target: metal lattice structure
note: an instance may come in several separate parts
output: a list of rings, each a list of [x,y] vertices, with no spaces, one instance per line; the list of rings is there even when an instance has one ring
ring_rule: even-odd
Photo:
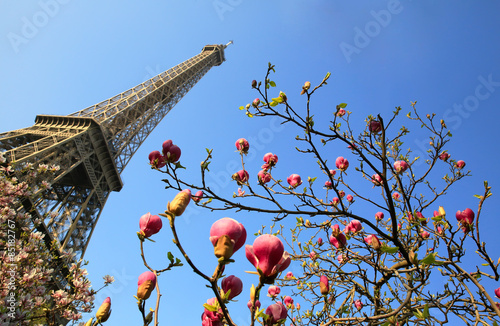
[[[17,167],[21,167],[25,162],[60,166],[59,170],[51,181],[52,189],[35,191],[31,197],[23,202],[24,209],[29,210],[33,217],[43,221],[37,229],[43,232],[47,243],[55,242],[60,249],[72,249],[78,259],[83,257],[92,234],[110,192],[120,190],[123,186],[120,175],[131,158],[146,138],[172,108],[213,66],[218,66],[225,61],[224,50],[231,42],[225,45],[206,45],[201,53],[162,73],[118,95],[83,110],[64,116],[38,115],[32,127],[17,130],[0,134],[0,151],[4,151],[5,157]]]

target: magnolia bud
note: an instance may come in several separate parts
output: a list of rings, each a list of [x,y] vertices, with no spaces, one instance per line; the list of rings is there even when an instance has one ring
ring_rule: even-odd
[[[180,192],[176,195],[172,201],[167,203],[167,211],[172,214],[176,216],[181,216],[185,210],[190,201],[191,197],[191,190],[187,189]]]

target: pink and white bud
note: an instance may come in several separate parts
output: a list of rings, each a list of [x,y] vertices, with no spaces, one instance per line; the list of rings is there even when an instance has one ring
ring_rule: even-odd
[[[409,167],[408,163],[405,161],[396,161],[394,164],[394,168],[397,174],[400,174],[406,171]]]
[[[345,233],[355,233],[362,230],[362,223],[357,220],[354,220],[350,221],[348,225],[347,225],[345,229]]]
[[[181,152],[180,148],[172,143],[172,140],[168,140],[164,142],[162,146],[163,150],[163,154],[164,158],[167,163],[173,163],[177,162],[180,158],[181,156]]]
[[[249,149],[249,145],[248,141],[244,138],[239,138],[235,143],[235,145],[237,149],[240,153],[247,154]]]
[[[500,298],[500,287],[494,290],[494,292],[496,297],[499,298]]]
[[[286,280],[290,280],[294,278],[294,275],[291,271],[287,273],[284,278]]]
[[[142,300],[146,300],[150,297],[151,293],[155,288],[156,284],[156,276],[153,272],[149,271],[146,271],[139,276],[138,280],[138,284],[137,297]]]
[[[152,151],[149,155],[148,159],[149,157],[150,164],[152,167],[153,168],[159,168],[157,169],[164,167],[166,164],[165,160],[161,153],[158,151]]]
[[[355,300],[354,303],[354,305],[358,311],[362,309],[363,305],[361,301],[359,300]]]
[[[226,217],[215,222],[210,229],[210,240],[214,247],[214,255],[219,258],[222,257],[227,260],[238,250],[243,246],[246,240],[246,231],[242,224],[233,219]]]
[[[381,130],[382,132],[382,125],[380,121],[375,120],[371,120],[369,123],[369,131],[374,134],[378,134]]]
[[[447,153],[447,152],[443,152],[438,156],[439,158],[440,159],[444,161],[446,161],[450,158],[450,154]]]
[[[382,186],[383,184],[383,179],[381,175],[379,174],[376,174],[372,175],[371,179],[372,183],[376,186]]]
[[[336,115],[339,117],[341,117],[345,115],[346,113],[345,109],[341,109],[343,108],[339,109]]]
[[[284,305],[289,309],[291,309],[293,307],[294,301],[290,296],[285,296],[284,300],[282,301],[284,301]]]
[[[278,273],[286,269],[290,265],[291,259],[289,254],[284,250],[284,246],[280,239],[273,235],[265,234],[256,238],[253,245],[246,245],[245,249],[247,258],[256,268],[259,273],[260,274],[274,280]]]
[[[395,191],[392,195],[393,199],[397,201],[401,200],[400,199],[400,194],[396,192]]]
[[[249,174],[248,173],[246,170],[240,170],[232,175],[232,179],[236,181],[238,185],[242,185],[248,182],[249,178]]]
[[[344,171],[346,171],[349,166],[349,164],[348,160],[342,157],[338,157],[336,160],[336,166],[339,170]]]
[[[264,155],[263,159],[266,164],[268,164],[269,168],[273,167],[277,164],[278,160],[278,156],[274,154],[270,153],[268,153]]]
[[[283,320],[287,318],[287,310],[285,306],[280,302],[277,302],[279,303],[272,304],[266,309],[265,314],[268,316],[266,320],[266,325],[274,325]]]
[[[262,170],[257,173],[259,183],[262,184],[268,183],[272,179],[271,174],[268,173],[263,170]]]
[[[339,233],[339,234],[335,236],[332,233],[329,238],[330,243],[337,249],[340,249],[345,247],[347,242],[347,240],[344,234],[343,233]]]
[[[257,98],[252,102],[252,106],[256,108],[257,108],[260,103],[260,99],[258,98]]]
[[[378,250],[381,246],[381,244],[377,236],[375,235],[370,235],[364,238],[365,243],[366,243],[376,250]]]
[[[197,203],[201,201],[203,198],[203,191],[199,190],[199,192],[198,190],[194,196],[192,196],[192,200]]]
[[[462,160],[460,160],[456,162],[455,166],[456,168],[461,170],[461,168],[462,170],[464,166],[465,168],[466,163]]]
[[[351,203],[355,200],[354,199],[352,195],[350,194],[346,196],[346,200]]]
[[[268,296],[270,296],[272,298],[276,298],[276,297],[281,291],[280,287],[274,285],[270,285],[268,289]]]
[[[149,212],[140,217],[140,221],[139,219],[140,232],[144,237],[148,238],[154,234],[158,233],[162,227],[162,221],[160,217],[156,215],[151,215]]]
[[[384,216],[383,212],[378,212],[375,214],[375,218],[378,222],[379,221],[383,220]]]
[[[300,175],[296,174],[291,174],[287,179],[288,184],[293,188],[295,188],[301,185],[302,183]]]
[[[420,229],[420,236],[424,239],[428,239],[430,235],[430,233],[423,229]]]
[[[229,291],[231,291],[228,298],[230,300],[242,293],[243,285],[241,279],[233,275],[224,278],[221,282],[221,287],[225,294]]]
[[[330,289],[329,286],[329,282],[328,278],[324,275],[322,275],[321,277],[320,275],[320,280],[319,284],[320,288],[320,291],[322,295],[327,295]]]

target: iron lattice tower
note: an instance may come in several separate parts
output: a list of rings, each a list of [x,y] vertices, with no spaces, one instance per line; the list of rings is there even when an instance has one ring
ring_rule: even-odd
[[[45,234],[45,242],[49,244],[55,242],[60,249],[72,249],[78,259],[83,257],[102,210],[111,191],[120,191],[123,185],[120,176],[130,159],[146,138],[172,108],[213,66],[218,66],[225,61],[224,50],[231,42],[225,45],[208,45],[203,48],[201,53],[162,73],[124,92],[90,107],[66,116],[37,115],[34,126],[0,134],[0,148],[9,162],[13,162],[15,167],[21,167],[25,163],[43,163],[49,165],[58,165],[60,169],[51,181],[52,186],[50,190],[40,190],[33,193],[30,198],[23,201],[23,207],[42,222],[37,229]]]

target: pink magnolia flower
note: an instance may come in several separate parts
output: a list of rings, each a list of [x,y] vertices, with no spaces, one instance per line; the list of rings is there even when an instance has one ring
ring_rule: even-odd
[[[326,189],[332,189],[333,187],[332,188],[332,183],[329,181],[325,181],[325,185],[324,183]]]
[[[336,248],[338,249],[340,248],[344,248],[346,244],[347,240],[344,234],[343,233],[339,233],[337,236],[331,235],[330,236],[329,240],[332,245]]]
[[[271,298],[275,298],[280,292],[281,291],[280,287],[274,285],[270,285],[268,289],[268,294]]]
[[[191,199],[191,191],[188,189],[184,189],[184,190],[180,192],[176,195],[172,201],[167,203],[167,211],[176,216],[181,216],[187,207]]]
[[[323,242],[322,238],[320,236],[317,240],[317,244],[321,246]]]
[[[442,226],[438,225],[436,228],[436,232],[440,235],[443,235],[444,234],[444,230],[443,230]]]
[[[147,300],[150,296],[156,285],[156,276],[153,272],[149,271],[146,271],[139,276],[138,280],[138,284],[137,297],[142,300]]]
[[[337,116],[340,117],[344,116],[346,113],[345,109],[339,109],[338,113],[337,111]]]
[[[349,164],[348,160],[343,158],[344,157],[338,157],[336,160],[336,166],[339,170],[344,171],[346,171],[349,165]]]
[[[329,175],[333,177],[334,175],[335,177],[336,171],[336,170],[329,170]]]
[[[210,306],[212,306],[218,308],[218,310],[214,311],[208,310],[206,307],[201,317],[202,319],[202,325],[205,326],[221,326],[223,325],[222,320],[223,317],[222,310],[219,306],[217,299],[214,297],[215,298],[208,299],[206,303]]]
[[[291,259],[289,254],[284,250],[284,246],[280,239],[273,235],[265,234],[256,238],[253,245],[246,245],[245,249],[247,258],[257,269],[260,274],[270,278],[272,281],[276,277],[278,273],[286,269],[290,265]]]
[[[249,175],[247,171],[245,170],[240,170],[232,175],[232,179],[236,181],[238,185],[241,185],[246,183],[249,179]]]
[[[221,286],[221,287],[225,294],[229,291],[231,291],[228,298],[230,300],[237,296],[242,292],[243,286],[241,279],[233,275],[231,275],[222,279]]]
[[[96,314],[96,317],[97,321],[102,322],[103,322],[107,321],[111,313],[111,301],[110,297],[107,297],[103,302],[99,308]]]
[[[292,272],[291,271],[289,272],[285,275],[285,280],[289,280],[294,278],[294,276]]]
[[[147,238],[154,234],[158,233],[162,227],[162,221],[160,217],[156,215],[152,215],[148,212],[142,216],[141,217],[139,221],[140,230],[142,230],[140,232],[143,236]]]
[[[199,190],[199,192],[198,190],[194,196],[192,196],[192,200],[197,203],[201,201],[203,198],[203,191]]]
[[[268,317],[266,321],[266,325],[273,325],[277,323],[282,320],[287,318],[287,310],[285,306],[280,302],[274,304],[272,304],[266,309],[265,313]]]
[[[341,264],[347,260],[345,256],[341,254],[340,253],[337,257],[337,261],[338,259],[339,264]]]
[[[318,257],[317,256],[316,252],[313,251],[309,253],[309,255],[310,259],[314,260]]]
[[[290,296],[285,296],[284,300],[282,301],[284,301],[284,305],[289,309],[293,307],[294,301]]]
[[[352,203],[354,199],[352,195],[350,194],[346,196],[346,198],[348,202]]]
[[[247,154],[249,149],[249,145],[248,141],[244,138],[241,138],[236,141],[235,145],[237,149],[240,153]]]
[[[263,158],[264,162],[268,165],[269,168],[273,167],[277,164],[278,160],[278,156],[274,154],[270,153],[266,153]]]
[[[271,179],[271,174],[268,173],[263,170],[260,170],[258,174],[258,180],[260,184],[264,184],[270,181]]]
[[[397,174],[400,174],[406,171],[409,167],[408,163],[405,161],[396,161],[394,164],[394,168]]]
[[[463,211],[457,211],[456,216],[456,218],[459,222],[468,224],[472,224],[474,220],[475,215],[473,211],[469,208],[467,208]]]
[[[395,191],[392,195],[393,199],[397,201],[401,200],[400,199],[400,194],[396,192]]]
[[[260,308],[261,306],[261,304],[259,300],[256,300],[255,305],[256,308]],[[249,300],[247,304],[247,306],[250,310],[252,307],[252,300]]]
[[[181,154],[181,151],[179,147],[173,144],[172,140],[168,140],[164,142],[162,146],[163,150],[163,154],[165,161],[169,163],[173,163],[177,162],[180,158]]]
[[[380,248],[381,244],[377,236],[375,235],[370,235],[364,238],[365,243],[366,243],[371,246],[376,250],[377,250]]]
[[[371,120],[369,123],[369,131],[374,134],[378,134],[382,129],[382,125],[380,121],[375,120]]]
[[[363,305],[361,301],[359,300],[355,300],[354,303],[355,306],[358,311],[362,309]]]
[[[148,159],[149,157],[150,164],[152,167],[153,168],[161,168],[165,166],[166,164],[165,160],[161,153],[158,151],[152,151],[149,155]]]
[[[288,184],[293,188],[295,188],[301,185],[302,183],[300,175],[296,174],[291,174],[287,179]]]
[[[462,160],[458,160],[460,161],[457,161],[455,165],[457,169],[463,169],[464,166],[465,168],[466,163]]]
[[[383,185],[383,180],[382,176],[378,174],[373,174],[375,175],[372,175],[371,179],[372,183],[376,186],[380,186]]]
[[[339,190],[339,192],[338,193],[340,198],[343,198],[345,196],[345,192],[343,190]]]
[[[252,103],[252,104],[256,109],[260,103],[260,99],[258,98],[256,98]]]
[[[447,161],[449,158],[450,156],[451,155],[446,152],[442,152],[438,157],[440,157],[438,158],[444,161]]]
[[[357,220],[353,220],[346,226],[345,231],[347,233],[355,233],[361,230],[362,228],[362,223]]]
[[[496,289],[495,288],[494,292],[497,298],[500,298],[500,287]]]
[[[329,282],[328,278],[324,275],[322,275],[321,277],[320,275],[320,280],[319,284],[320,288],[320,291],[322,295],[327,295],[329,291]]]
[[[384,216],[383,212],[377,212],[375,215],[376,220],[379,221],[383,219],[384,217]]]
[[[462,229],[466,234],[469,230],[470,231],[475,215],[473,211],[469,208],[467,208],[463,211],[457,211],[456,216],[457,221],[459,221],[462,227]]]
[[[239,188],[238,189],[238,195],[236,196],[243,196],[245,193],[246,192],[241,190],[243,189]]]
[[[252,88],[257,88],[257,81],[256,80],[252,80],[251,84]]]
[[[340,201],[340,200],[338,197],[334,197],[332,200],[332,204],[336,206],[337,206]]]
[[[217,221],[211,226],[210,233],[210,240],[214,247],[214,253],[218,258],[223,257],[227,260],[239,249],[242,247],[246,240],[246,231],[242,224],[231,218],[226,217]]]
[[[431,234],[423,229],[420,229],[420,234],[423,239],[428,239],[430,235]]]

